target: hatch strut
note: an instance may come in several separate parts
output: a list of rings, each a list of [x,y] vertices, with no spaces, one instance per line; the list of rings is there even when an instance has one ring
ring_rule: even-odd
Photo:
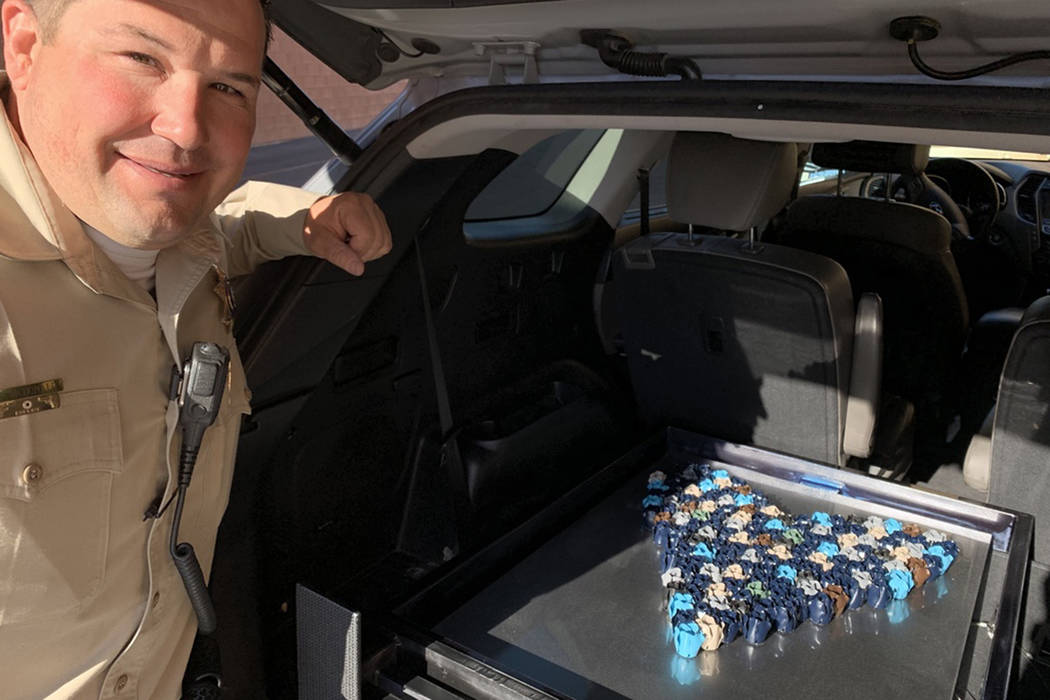
[[[325,143],[338,159],[348,165],[362,153],[362,149],[346,132],[309,98],[269,56],[264,59],[262,81],[286,105],[299,117],[309,130]]]

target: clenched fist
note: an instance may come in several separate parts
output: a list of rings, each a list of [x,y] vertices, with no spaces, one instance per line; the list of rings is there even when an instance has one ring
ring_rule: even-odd
[[[384,215],[372,198],[364,193],[347,192],[321,198],[310,207],[305,220],[303,235],[306,247],[317,257],[321,257],[353,275],[359,276],[364,273],[365,263],[378,258],[390,252],[392,245],[391,234]]]

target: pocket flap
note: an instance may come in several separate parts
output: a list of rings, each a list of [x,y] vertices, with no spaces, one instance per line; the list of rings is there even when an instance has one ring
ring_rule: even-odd
[[[56,408],[0,420],[0,496],[29,501],[55,483],[75,473],[90,471],[120,472],[123,467],[122,442],[117,390],[113,389],[96,389],[60,393],[60,405]]]

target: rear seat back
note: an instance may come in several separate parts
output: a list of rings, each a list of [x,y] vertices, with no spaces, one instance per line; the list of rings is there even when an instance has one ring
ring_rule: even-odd
[[[675,234],[657,239],[640,239],[627,246],[619,257],[617,273],[622,330],[632,381],[643,419],[654,425],[673,425],[741,443],[752,444],[830,464],[844,464],[843,440],[854,324],[853,302],[848,278],[840,266],[823,256],[772,245],[759,245],[756,250],[740,239]]]
[[[649,236],[626,245],[617,256],[615,272],[625,350],[641,416],[652,425],[674,425],[734,441],[752,444],[835,465],[846,463],[844,439],[855,321],[853,299],[848,276],[838,263],[814,253],[730,237],[671,234]],[[788,202],[797,173],[797,152],[795,144],[746,141],[719,134],[679,133],[674,139],[668,161],[668,210],[673,220],[736,233],[760,228]],[[871,429],[851,432],[855,443],[858,435],[871,437]],[[881,342],[876,334],[866,334],[870,342]]]

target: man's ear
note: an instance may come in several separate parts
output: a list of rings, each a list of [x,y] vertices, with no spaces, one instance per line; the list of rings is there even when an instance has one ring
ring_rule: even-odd
[[[39,23],[34,11],[25,0],[3,0],[0,18],[2,22],[4,62],[8,77],[14,90],[24,89],[34,60],[42,40]]]

